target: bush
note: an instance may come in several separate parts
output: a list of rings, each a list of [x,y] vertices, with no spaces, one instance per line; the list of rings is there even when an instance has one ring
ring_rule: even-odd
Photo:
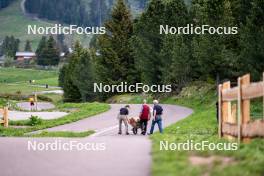
[[[30,119],[29,124],[30,126],[34,126],[42,124],[43,120],[37,116],[32,116],[32,114],[30,118],[29,121]]]

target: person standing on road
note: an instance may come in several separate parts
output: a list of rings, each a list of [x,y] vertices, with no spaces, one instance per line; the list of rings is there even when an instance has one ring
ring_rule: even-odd
[[[35,101],[33,97],[30,97],[29,99],[30,107],[31,111],[33,111],[35,105]]]
[[[129,109],[130,107],[131,106],[127,105],[126,106],[121,108],[119,113],[118,116],[119,126],[119,130],[118,134],[122,134],[122,121],[125,125],[126,133],[126,135],[129,135],[128,130],[128,117],[127,117],[129,113]]]
[[[153,118],[151,127],[150,134],[153,134],[154,129],[156,122],[158,125],[158,126],[160,133],[163,133],[162,123],[162,119],[163,109],[159,104],[158,100],[154,100],[153,102],[154,106],[153,111]]]
[[[140,117],[140,124],[142,131],[142,133],[140,134],[145,135],[147,131],[147,126],[149,119],[150,121],[151,113],[150,108],[147,104],[147,101],[145,100],[143,100],[143,103],[139,117]]]

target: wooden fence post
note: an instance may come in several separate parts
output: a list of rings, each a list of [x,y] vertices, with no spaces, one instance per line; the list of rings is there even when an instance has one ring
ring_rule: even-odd
[[[8,127],[8,107],[4,107],[3,112],[3,113],[4,127]]]
[[[222,123],[230,122],[231,123],[233,122],[232,117],[232,113],[231,102],[226,101],[222,103],[222,114],[223,120],[222,118]],[[223,85],[223,90],[228,89],[232,88],[231,87],[231,84],[229,80],[227,83],[226,81]],[[224,137],[226,137],[231,140],[234,139],[231,135],[224,135]]]
[[[237,112],[238,110],[238,121],[237,126],[238,124],[237,128],[238,126],[238,134],[237,139],[238,137],[238,141],[240,144],[241,138],[241,124],[242,110],[241,112],[242,106],[242,94],[241,83],[241,79],[239,76],[238,81],[238,97],[237,102],[238,108]]]
[[[241,119],[242,125],[243,125],[249,122],[250,120],[250,100],[243,100],[242,98],[242,101],[241,106],[242,104],[241,111],[241,116],[242,114]],[[243,86],[247,86],[250,85],[250,74],[247,74],[242,77],[240,83],[241,81],[241,89]],[[247,143],[250,142],[250,138],[245,137],[244,139],[243,137],[243,142]]]
[[[222,136],[222,88],[223,90],[222,86],[223,87],[221,83],[218,88],[218,134],[220,139]]]

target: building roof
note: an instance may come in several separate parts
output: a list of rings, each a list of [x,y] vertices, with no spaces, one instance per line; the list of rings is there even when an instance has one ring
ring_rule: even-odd
[[[37,55],[33,52],[16,52],[16,57],[34,57]]]

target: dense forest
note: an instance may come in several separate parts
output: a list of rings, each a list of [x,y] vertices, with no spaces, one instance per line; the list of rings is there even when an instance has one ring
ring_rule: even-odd
[[[0,0],[0,9],[7,7],[12,1],[15,1],[13,0]]]
[[[59,21],[68,24],[75,24],[81,26],[100,26],[109,16],[112,7],[115,1],[113,0],[73,0],[75,1],[69,0],[64,0],[62,1],[58,0],[54,1],[42,0],[26,0],[25,7],[28,13],[34,14],[41,18],[45,18],[51,20]],[[127,1],[127,5],[137,5],[139,9],[143,10],[148,0],[137,0],[135,1]]]
[[[64,97],[66,101],[91,101],[95,99],[104,99],[112,95],[108,94],[94,95],[91,86],[91,79],[109,85],[125,82],[129,84],[140,82],[150,85],[165,84],[171,84],[174,90],[179,90],[187,84],[197,80],[215,83],[218,77],[220,80],[229,79],[234,80],[240,75],[247,73],[251,73],[253,80],[260,80],[264,67],[264,4],[258,0],[247,1],[243,0],[193,0],[189,7],[183,0],[172,0],[168,1],[160,0],[152,0],[139,18],[133,19],[130,11],[123,0],[118,0],[111,13],[111,18],[104,23],[107,33],[99,36],[94,40],[91,50],[84,49],[78,45],[69,59],[69,63],[65,65],[61,72],[60,79],[65,92]],[[205,24],[216,27],[221,26],[229,27],[234,26],[238,27],[238,34],[232,35],[228,35],[212,34],[206,33],[202,35],[190,34],[186,35],[182,34],[160,34],[160,25],[181,26],[185,26],[188,24],[192,24],[196,26],[200,26]],[[87,51],[89,56],[88,61],[82,62],[83,52],[87,57]],[[85,74],[79,67],[84,68],[87,63]],[[83,83],[87,80],[87,84],[80,84],[75,81]]]

